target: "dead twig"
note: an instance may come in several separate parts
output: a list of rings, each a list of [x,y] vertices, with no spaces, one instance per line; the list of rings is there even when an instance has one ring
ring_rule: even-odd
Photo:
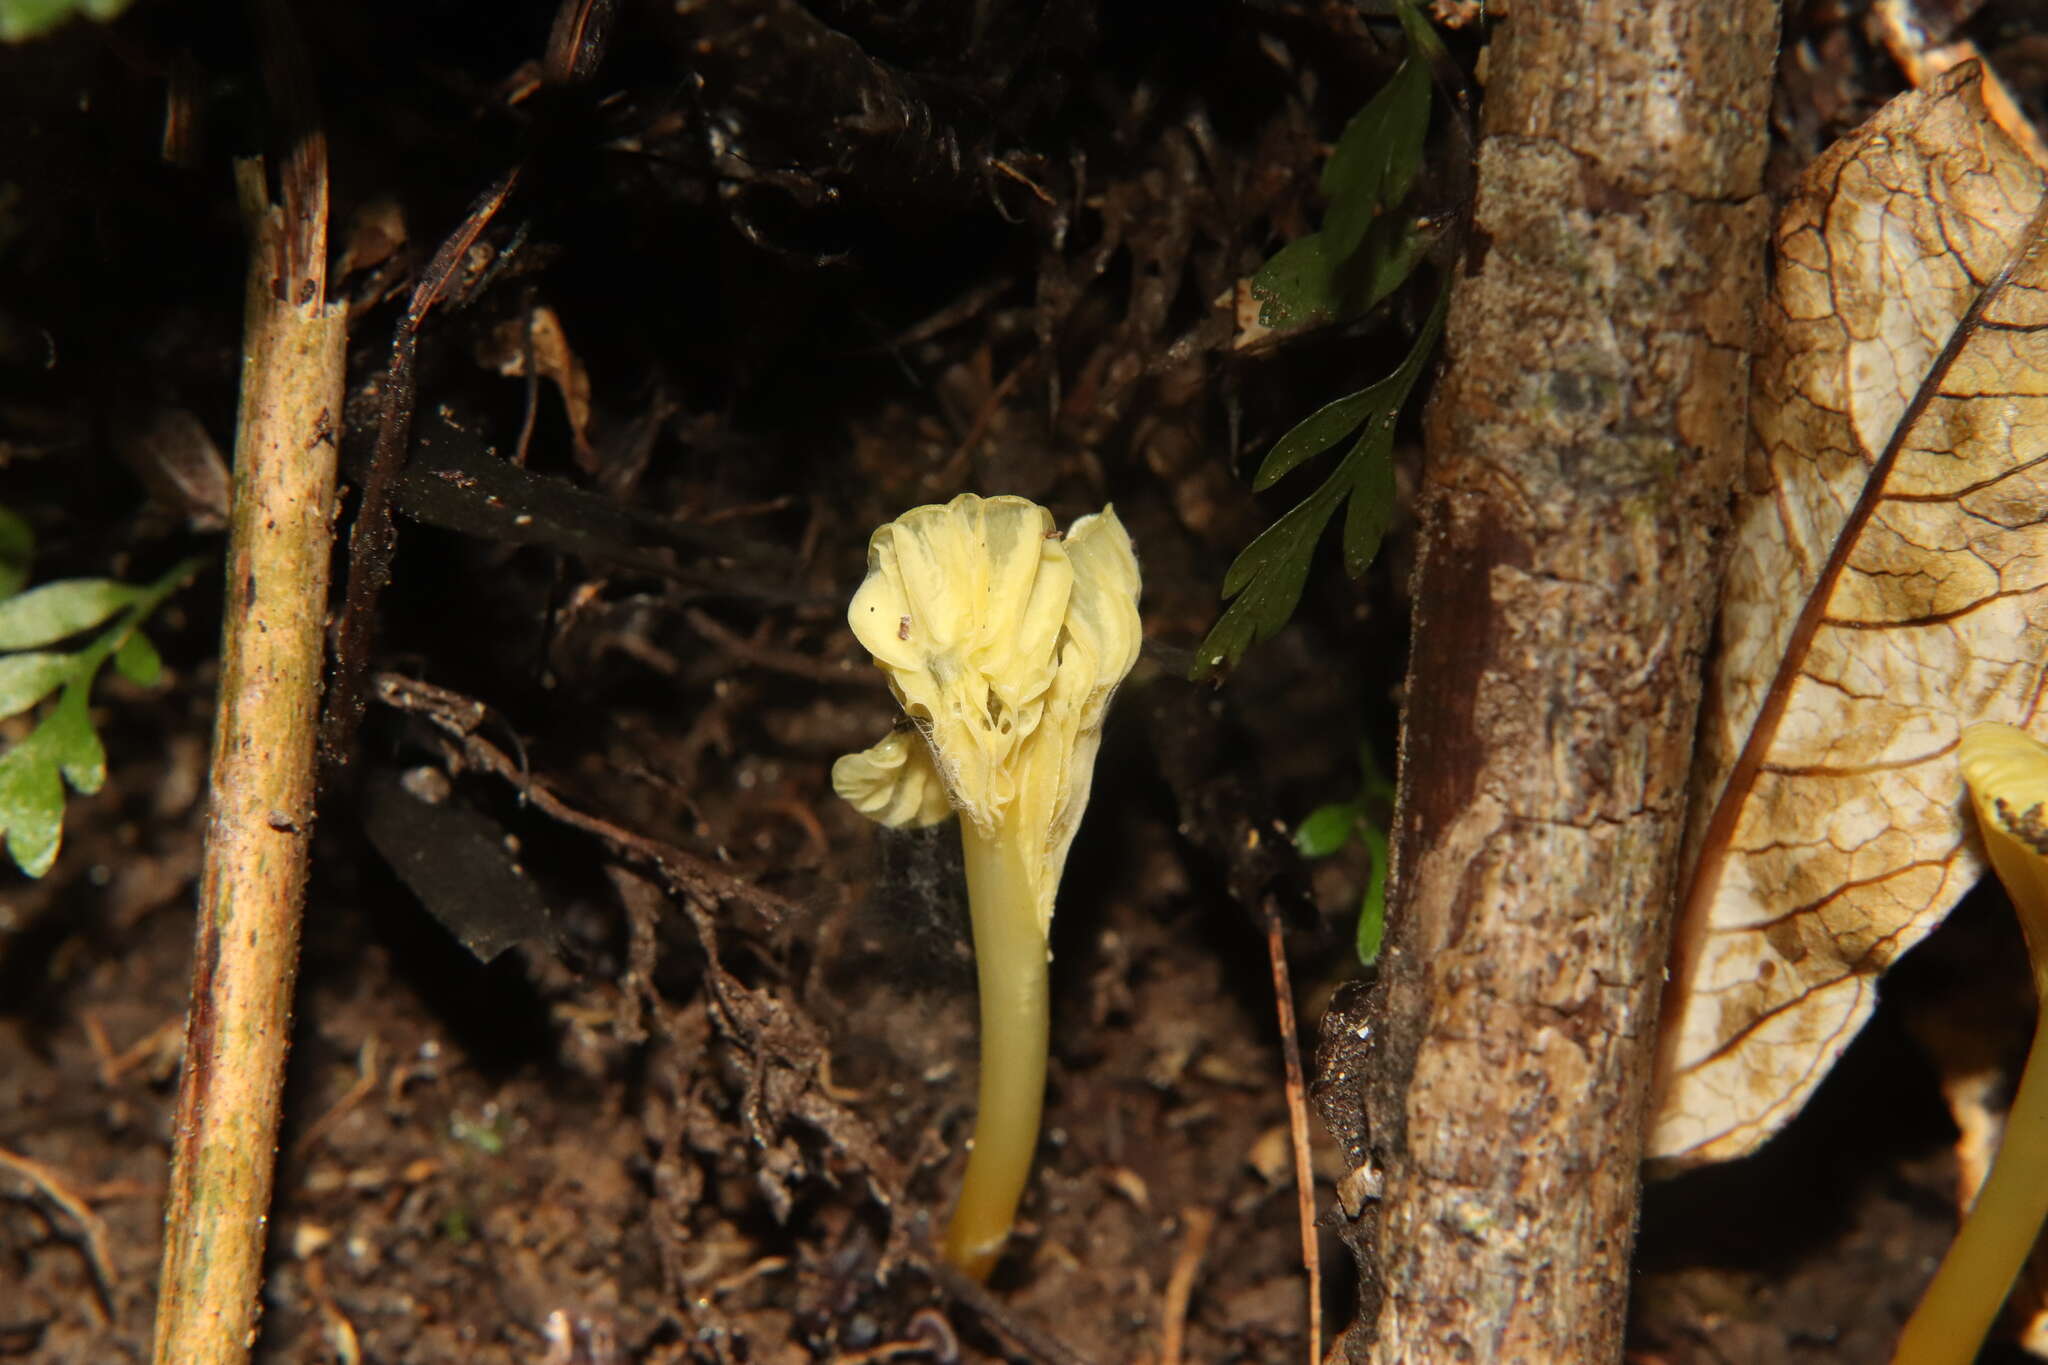
[[[1308,1107],[1289,969],[1286,960],[1282,924],[1277,903],[1268,895],[1261,903],[1280,1033],[1296,1188],[1299,1229],[1308,1290],[1308,1365],[1320,1365],[1322,1340],[1320,1261],[1308,1127]]]
[[[722,1297],[766,1275],[777,1274],[788,1268],[789,1257],[772,1255],[761,1258],[737,1271],[715,1280],[708,1289],[712,1297]]]
[[[323,1323],[323,1334],[334,1351],[339,1365],[358,1365],[362,1358],[358,1336],[351,1322],[335,1300],[328,1286],[323,1259],[317,1255],[304,1261],[303,1276],[308,1290],[319,1309]]]
[[[894,350],[906,348],[931,339],[974,318],[1016,285],[1015,277],[1008,275],[1000,275],[969,289],[930,315],[887,339],[877,350]]]
[[[484,704],[448,690],[391,673],[381,673],[374,679],[377,699],[394,708],[420,714],[459,742],[468,761],[514,785],[527,800],[549,817],[593,835],[636,863],[652,866],[677,895],[711,905],[730,900],[749,905],[772,922],[779,922],[796,910],[790,902],[680,848],[631,831],[568,805],[543,782],[477,732],[489,713]]]
[[[362,1043],[358,1057],[358,1078],[336,1103],[305,1129],[294,1147],[295,1157],[304,1157],[344,1117],[375,1090],[379,1081],[378,1054],[378,1037],[372,1033]]]
[[[914,1262],[948,1298],[970,1310],[987,1325],[1033,1359],[1052,1365],[1088,1365],[1087,1359],[1042,1329],[1018,1316],[978,1282],[953,1267],[933,1247],[919,1247]]]
[[[97,1290],[97,1307],[104,1322],[110,1320],[115,1276],[109,1252],[107,1226],[91,1208],[83,1196],[73,1191],[51,1166],[0,1147],[0,1168],[12,1172],[32,1185],[76,1223],[83,1234],[85,1252],[94,1276]]]
[[[1685,795],[1721,570],[1729,487],[1745,464],[1749,352],[1717,341],[1706,318],[1760,316],[1772,210],[1760,189],[1769,129],[1772,42],[1781,7],[1770,0],[1646,0],[1623,26],[1573,0],[1518,0],[1492,41],[1472,233],[1494,245],[1485,265],[1455,269],[1438,376],[1426,413],[1413,620],[1380,971],[1360,1027],[1372,1033],[1341,1107],[1371,1123],[1340,1138],[1381,1196],[1352,1228],[1360,1313],[1345,1345],[1353,1361],[1439,1365],[1487,1354],[1527,1360],[1614,1361],[1622,1358],[1658,1000],[1687,823]],[[1603,397],[1559,426],[1515,401],[1580,362],[1557,358],[1588,316],[1602,318],[1601,360],[1641,379],[1625,400]],[[1557,165],[1625,166],[1630,192],[1681,206],[1654,223],[1592,181],[1564,184]],[[1528,195],[1588,228],[1571,259],[1529,239]],[[1569,950],[1569,1042],[1558,1031],[1560,944]],[[1581,440],[1623,456],[1591,478],[1577,454]],[[1661,480],[1657,511],[1636,518],[1638,477]],[[1734,397],[1696,422],[1684,394]]]
[[[542,64],[543,80],[558,85],[573,85],[587,81],[595,72],[604,57],[617,0],[564,0],[558,9],[549,37]]]
[[[393,492],[408,452],[416,399],[415,359],[419,332],[429,312],[453,290],[476,243],[501,211],[524,174],[525,162],[513,164],[481,193],[426,266],[395,330],[382,393],[382,407],[372,459],[350,535],[345,600],[335,631],[335,669],[321,732],[322,749],[330,764],[345,765],[352,755],[357,727],[367,704],[365,694],[378,598],[389,582],[397,535],[392,515]],[[617,0],[562,0],[552,26],[541,70],[542,82],[564,86],[584,83],[596,72],[606,49]],[[531,429],[537,381],[532,355],[534,313],[530,304],[524,315],[528,405],[515,463],[523,464]],[[488,286],[494,269],[473,285],[478,293]],[[513,251],[509,245],[492,264],[500,267]]]
[[[795,505],[797,500],[794,495],[783,494],[772,497],[734,506],[710,510],[693,518],[698,526],[709,527],[732,521],[767,515],[786,510]]]
[[[540,375],[536,361],[535,326],[536,292],[530,285],[526,290],[521,319],[521,355],[524,397],[522,418],[510,459],[514,466],[524,468],[527,464],[530,445],[537,423]]]
[[[97,1011],[87,1010],[82,1015],[83,1026],[96,1060],[100,1084],[108,1089],[116,1086],[131,1071],[153,1059],[176,1054],[181,1042],[183,1019],[176,1017],[169,1018],[124,1050],[116,1052]]]
[[[1206,1252],[1216,1221],[1214,1212],[1206,1207],[1192,1206],[1182,1213],[1183,1238],[1165,1289],[1162,1313],[1162,1339],[1160,1365],[1181,1365],[1184,1348],[1186,1322],[1194,1285]]]
[[[742,637],[699,608],[685,610],[685,620],[697,633],[742,661],[765,670],[825,683],[870,682],[872,676],[849,659],[824,659],[776,647]]]
[[[956,447],[946,467],[949,476],[957,469],[963,471],[973,452],[985,436],[995,417],[1028,368],[1028,362],[1013,367],[989,392],[974,415],[967,430]]]
[[[426,267],[396,328],[381,394],[382,404],[374,450],[349,540],[345,601],[336,624],[334,677],[321,723],[321,745],[329,764],[344,765],[352,753],[356,730],[366,706],[364,694],[377,600],[389,582],[396,537],[391,498],[409,446],[416,398],[415,365],[418,333],[429,312],[450,290],[471,249],[505,203],[519,180],[520,168],[515,165],[481,194]]]
[[[762,802],[762,808],[769,813],[781,815],[799,828],[805,839],[805,856],[801,866],[822,866],[830,855],[830,845],[822,823],[809,805],[793,798],[771,798]]]
[[[305,56],[283,3],[264,5],[265,71],[272,102],[295,135],[281,175],[284,203],[272,206],[257,162],[236,167],[243,210],[252,232],[226,583],[223,641],[186,1048],[179,1090],[153,1359],[159,1365],[241,1365],[255,1340],[305,881],[314,815],[314,754],[346,350],[346,308],[327,303],[327,169],[325,145],[311,108]]]

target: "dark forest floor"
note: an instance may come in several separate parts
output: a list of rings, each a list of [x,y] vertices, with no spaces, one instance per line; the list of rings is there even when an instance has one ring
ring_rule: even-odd
[[[1183,1325],[1186,1361],[1300,1359],[1305,1313],[1273,992],[1258,926],[1226,891],[1220,848],[1355,792],[1361,743],[1391,763],[1409,552],[1401,527],[1364,584],[1323,563],[1293,625],[1214,691],[1181,681],[1231,556],[1288,503],[1247,492],[1249,462],[1341,382],[1388,369],[1413,300],[1373,324],[1235,352],[1234,283],[1315,221],[1319,153],[1392,65],[1385,25],[1312,4],[1188,4],[1167,24],[1142,3],[625,3],[596,78],[575,91],[533,89],[554,8],[447,0],[309,11],[354,316],[344,465],[365,456],[402,291],[472,198],[517,161],[523,184],[472,251],[461,294],[421,335],[418,427],[454,500],[409,502],[372,667],[483,703],[478,739],[581,812],[672,846],[728,879],[694,916],[600,834],[553,819],[421,713],[373,700],[356,760],[323,785],[259,1360],[472,1362],[1025,1360],[1013,1322],[1095,1362],[1153,1360]],[[831,797],[829,764],[884,732],[894,706],[842,622],[874,525],[963,489],[1025,493],[1067,520],[1114,500],[1144,560],[1148,654],[1120,697],[1055,924],[1054,1081],[1022,1235],[979,1304],[934,1281],[916,1248],[956,1187],[972,1113],[975,1019],[956,852],[941,839],[880,834]],[[0,52],[0,499],[38,530],[37,577],[151,574],[220,538],[150,499],[136,473],[180,447],[167,423],[231,439],[244,265],[227,160],[263,147],[252,42],[236,8],[141,0],[123,21]],[[41,1164],[92,1216],[0,1170],[0,1360],[98,1363],[146,1357],[190,941],[220,602],[206,575],[154,624],[168,681],[100,690],[109,785],[70,804],[63,856],[41,883],[0,872],[0,1149]],[[1632,1349],[1645,1362],[1879,1360],[1951,1231],[1954,1133],[1915,1031],[1963,995],[2027,989],[2003,912],[1973,902],[1896,976],[1883,1009],[1807,1115],[1759,1158],[1651,1190],[1644,1216]],[[1813,3],[1792,18],[1779,97],[1778,182],[1902,85],[1853,4]],[[457,838],[483,863],[514,857],[550,909],[554,937],[481,964],[424,910],[388,858]],[[1284,869],[1298,1006],[1309,1030],[1331,991],[1360,972],[1348,939],[1368,867],[1358,855]],[[516,536],[462,496],[466,468],[523,457],[544,534]],[[2030,100],[2044,88],[2026,4],[1993,2],[1970,25]],[[911,133],[877,136],[842,113],[874,90],[918,93]],[[1183,1324],[1169,1324],[1167,1285],[1198,1224],[1214,1219]],[[407,817],[403,783],[440,788],[462,828]],[[1324,1237],[1329,1317],[1347,1320],[1349,1266]],[[490,919],[458,879],[446,913]],[[190,130],[166,158],[167,108]]]

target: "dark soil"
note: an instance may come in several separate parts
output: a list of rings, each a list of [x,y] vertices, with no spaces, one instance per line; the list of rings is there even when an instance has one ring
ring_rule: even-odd
[[[324,772],[259,1360],[407,1362],[1154,1360],[1180,1331],[1185,1361],[1300,1360],[1307,1320],[1273,985],[1240,851],[1268,844],[1305,1029],[1347,977],[1364,856],[1301,866],[1285,835],[1308,809],[1356,793],[1360,743],[1390,760],[1404,642],[1402,531],[1361,585],[1323,563],[1294,624],[1215,691],[1181,681],[1231,556],[1289,502],[1248,494],[1248,464],[1315,404],[1390,366],[1415,299],[1341,333],[1233,353],[1233,285],[1316,219],[1319,154],[1393,63],[1392,27],[1337,6],[1104,1],[621,3],[594,76],[544,85],[551,3],[301,6],[333,163],[339,290],[354,301],[344,467],[362,481],[404,294],[476,196],[516,164],[522,177],[420,334],[415,470],[398,494],[400,546],[366,665],[376,685],[352,748]],[[0,53],[0,493],[39,533],[36,576],[145,575],[221,545],[200,499],[165,492],[232,435],[244,264],[228,162],[279,146],[241,9],[143,0],[119,21]],[[943,838],[880,834],[831,797],[829,764],[886,731],[894,705],[842,622],[874,525],[963,489],[1025,493],[1067,520],[1114,500],[1144,558],[1148,653],[1119,700],[1055,925],[1055,1054],[1045,1133],[1018,1240],[983,1296],[936,1275],[925,1248],[957,1184],[972,1115],[976,1023],[956,850]],[[62,858],[40,883],[0,873],[0,1150],[24,1163],[0,1168],[0,1360],[99,1363],[147,1357],[188,968],[220,601],[205,576],[154,622],[166,682],[101,686],[108,787],[69,806]],[[1954,1136],[1916,1023],[2017,970],[2007,915],[1987,900],[1920,952],[1812,1111],[1758,1159],[1652,1190],[1642,1225],[1634,1358],[1644,1362],[1879,1360],[1953,1227]],[[1854,5],[1812,4],[1794,18],[1780,100],[1779,182],[1899,85]],[[473,890],[515,864],[549,914],[547,931],[484,964],[460,940],[507,930],[508,902]],[[1970,21],[1988,48],[2032,52],[2017,0]],[[452,867],[430,911],[391,867],[416,852]],[[1214,1220],[1184,1320],[1169,1322],[1168,1278]],[[406,680],[488,708],[466,742]],[[1348,1319],[1346,1253],[1324,1233],[1328,1321]],[[691,895],[631,851],[634,836],[672,849]],[[531,475],[511,493],[464,493],[510,459]],[[588,380],[587,416],[551,377],[566,353]],[[1341,1163],[1318,1150],[1322,1208]]]

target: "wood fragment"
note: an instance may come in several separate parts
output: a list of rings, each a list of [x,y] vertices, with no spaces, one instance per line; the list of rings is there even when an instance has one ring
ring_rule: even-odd
[[[346,367],[347,311],[327,298],[329,187],[327,156],[307,54],[283,0],[257,6],[268,99],[287,146],[279,176],[282,203],[271,204],[260,161],[236,164],[238,197],[251,235],[226,568],[223,637],[184,1060],[180,1075],[152,1358],[157,1365],[242,1365],[250,1356],[260,1319],[262,1276],[314,806],[314,759],[338,449]]]

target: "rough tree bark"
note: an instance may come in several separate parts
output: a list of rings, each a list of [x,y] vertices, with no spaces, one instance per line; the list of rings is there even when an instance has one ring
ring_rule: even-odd
[[[1762,289],[1768,211],[1760,192],[1777,15],[1773,0],[1517,0],[1492,39],[1479,149],[1474,242],[1455,280],[1443,375],[1431,406],[1390,908],[1390,940],[1377,993],[1326,1027],[1324,1101],[1359,1166],[1346,1190],[1363,1289],[1353,1360],[1610,1362],[1620,1357],[1646,1095],[1696,719],[1729,500],[1744,443],[1749,334]]]

